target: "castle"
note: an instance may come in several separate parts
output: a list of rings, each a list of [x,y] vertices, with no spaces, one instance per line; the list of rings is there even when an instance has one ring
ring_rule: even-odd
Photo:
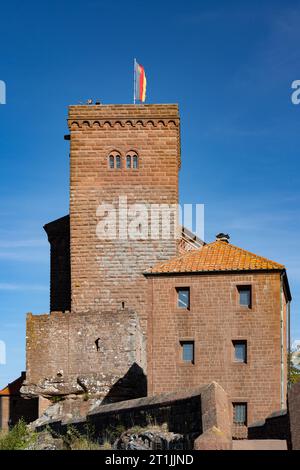
[[[214,242],[207,244],[179,225],[176,215],[170,218],[170,232],[178,235],[169,237],[157,236],[144,235],[141,221],[135,227],[137,235],[131,239],[124,235],[99,236],[99,221],[112,205],[118,205],[121,196],[136,210],[173,207],[178,204],[178,176],[181,162],[180,147],[180,119],[178,106],[174,104],[132,105],[70,105],[68,118],[70,149],[70,215],[49,223],[45,227],[51,247],[51,287],[50,314],[27,315],[27,348],[26,381],[22,388],[23,395],[49,398],[55,396],[96,396],[106,403],[149,395],[191,389],[216,380],[227,393],[232,404],[235,434],[243,433],[249,424],[285,407],[287,380],[287,337],[291,296],[285,266],[231,245],[227,235],[220,234]]]

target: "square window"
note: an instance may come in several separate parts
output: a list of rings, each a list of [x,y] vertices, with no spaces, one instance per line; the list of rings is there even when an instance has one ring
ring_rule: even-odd
[[[247,403],[233,403],[233,420],[234,424],[243,425],[247,425]]]
[[[245,341],[233,341],[234,351],[234,361],[237,362],[242,363],[246,363],[247,361],[247,342]]]
[[[177,292],[177,307],[180,308],[185,309],[189,309],[190,305],[190,289],[187,287],[183,287],[185,288],[176,288]]]
[[[251,286],[237,286],[239,294],[239,303],[241,306],[245,306],[249,308],[251,308],[251,300],[252,302],[251,296],[252,298],[251,291]]]
[[[180,344],[181,344],[182,352],[182,360],[185,362],[190,363],[194,363],[194,341],[181,341]]]

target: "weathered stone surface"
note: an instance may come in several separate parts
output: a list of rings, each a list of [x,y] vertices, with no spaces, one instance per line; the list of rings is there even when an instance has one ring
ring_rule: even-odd
[[[33,430],[37,427],[45,425],[50,422],[54,420],[61,419],[63,415],[63,407],[62,402],[61,402],[50,405],[38,419],[29,424],[29,429]]]
[[[54,431],[62,434],[66,433],[70,425],[82,434],[88,426],[94,430],[96,438],[100,444],[109,438],[111,443],[115,443],[117,436],[121,436],[125,430],[129,429],[131,433],[125,433],[118,445],[122,446],[131,445],[135,448],[148,445],[155,445],[156,438],[147,434],[150,428],[159,427],[160,431],[167,432],[172,434],[157,436],[157,445],[167,446],[169,441],[178,446],[183,445],[185,449],[192,449],[195,442],[195,449],[230,449],[232,444],[231,437],[231,418],[229,408],[228,397],[222,388],[215,382],[200,388],[190,391],[165,394],[120,402],[106,405],[96,399],[93,404],[89,399],[85,405],[90,411],[81,409],[81,418],[75,416],[74,403],[78,405],[79,400],[65,400],[63,406],[65,414],[61,417],[54,417],[43,424],[35,423],[37,431],[45,430],[46,424]],[[73,417],[68,417],[67,407],[68,402],[71,407],[70,410]],[[184,441],[180,440],[183,435]],[[131,437],[132,433],[136,437]]]
[[[49,432],[45,431],[43,431],[36,436],[36,439],[34,443],[29,445],[26,450],[62,450],[65,448],[64,443],[62,438],[57,437],[53,437]]]
[[[183,435],[173,433],[158,427],[147,428],[138,430],[129,430],[123,433],[115,442],[112,449],[119,450],[154,450],[185,449],[185,439]]]
[[[204,388],[201,394],[202,416],[203,433],[195,440],[194,447],[197,450],[232,450],[232,418],[231,405],[229,402],[227,394],[221,386],[215,382],[213,382]]]
[[[73,381],[66,381],[63,379],[59,379],[56,377],[46,377],[40,380],[36,384],[25,382],[21,390],[23,396],[32,397],[36,397],[38,394],[46,398],[57,396],[63,396],[69,394],[75,394],[84,393],[84,390],[81,386],[77,381],[75,377]]]
[[[125,309],[117,311],[110,311],[79,314],[55,312],[49,315],[27,316],[27,373],[26,380],[20,392],[27,396],[41,395],[45,397],[73,394],[89,394],[105,399],[109,402],[128,399],[147,395],[147,388],[145,372],[146,368],[146,345],[145,338],[141,330],[139,317],[132,311]]]
[[[97,407],[102,403],[102,399],[94,398],[87,398],[82,396],[74,395],[69,395],[57,403],[51,404],[43,413],[38,419],[30,423],[30,428],[34,429],[41,426],[44,426],[52,422],[61,421],[68,421],[80,419],[85,418],[88,413]]]

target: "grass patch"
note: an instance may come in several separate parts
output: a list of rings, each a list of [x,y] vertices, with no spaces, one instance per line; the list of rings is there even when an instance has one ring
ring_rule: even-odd
[[[94,431],[91,427],[87,425],[85,430],[85,434],[81,434],[76,428],[72,426],[68,426],[66,435],[61,436],[64,442],[64,445],[70,450],[101,450],[101,447],[94,437]]]

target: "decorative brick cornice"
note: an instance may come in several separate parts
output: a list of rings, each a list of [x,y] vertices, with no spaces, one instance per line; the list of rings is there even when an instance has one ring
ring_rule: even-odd
[[[69,107],[68,120],[69,127],[76,126],[81,127],[85,125],[91,127],[98,126],[103,127],[107,126],[112,127],[118,126],[123,127],[127,126],[132,127],[140,126],[145,127],[157,127],[161,126],[166,127],[172,126],[179,127],[179,112],[177,104],[161,104],[139,105],[126,104],[118,105],[103,105],[74,105]]]
[[[148,128],[157,128],[161,127],[168,128],[179,128],[179,119],[170,119],[154,118],[154,117],[150,119],[148,118],[132,118],[128,119],[120,118],[100,120],[98,119],[68,119],[68,125],[70,130],[76,130],[76,128],[81,128],[85,127],[94,128],[137,128],[141,127]]]
[[[69,106],[68,121],[68,126],[72,134],[74,132],[86,130],[93,131],[110,129],[113,130],[127,130],[134,129],[157,130],[161,129],[170,130],[174,129],[177,133],[177,144],[178,162],[179,168],[181,163],[180,158],[180,121],[178,104],[159,104],[135,105],[131,104],[115,105],[100,105],[75,105]]]

